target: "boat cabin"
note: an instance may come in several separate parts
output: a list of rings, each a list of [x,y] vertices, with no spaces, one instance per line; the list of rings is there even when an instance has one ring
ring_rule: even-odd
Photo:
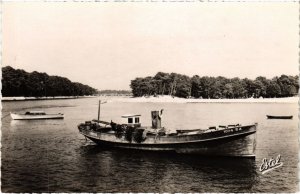
[[[47,114],[43,111],[28,111],[30,112],[26,112],[25,115],[45,115]]]
[[[122,124],[125,124],[129,126],[139,127],[141,126],[140,121],[140,116],[142,115],[136,114],[126,114],[128,115],[124,115],[120,116],[122,117]]]

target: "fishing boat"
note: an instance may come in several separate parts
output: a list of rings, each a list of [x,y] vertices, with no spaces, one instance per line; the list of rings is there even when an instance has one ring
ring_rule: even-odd
[[[56,114],[47,114],[43,111],[29,111],[23,114],[11,113],[10,113],[13,120],[29,120],[46,119],[62,119],[64,118],[64,114],[60,113]]]
[[[79,132],[84,136],[99,145],[127,149],[171,152],[217,156],[248,157],[255,158],[256,136],[257,123],[249,125],[242,125],[238,124],[230,125],[222,125],[206,128],[208,129],[191,129],[187,130],[181,129],[172,132],[161,126],[161,118],[162,110],[160,111],[151,111],[152,126],[146,127],[142,126],[140,122],[141,114],[134,114],[122,115],[122,123],[108,122],[99,120],[99,110],[98,113],[98,119],[96,120],[87,121],[78,125]]]
[[[272,115],[274,116],[270,115],[267,115],[267,118],[270,119],[291,119],[294,117],[292,116],[276,116]]]

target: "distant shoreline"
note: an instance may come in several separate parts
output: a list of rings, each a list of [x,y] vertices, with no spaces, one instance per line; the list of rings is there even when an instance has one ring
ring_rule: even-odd
[[[184,98],[174,97],[167,95],[161,95],[156,97],[152,96],[148,97],[137,97],[117,95],[102,95],[98,96],[67,96],[45,97],[1,97],[1,101],[24,101],[47,100],[52,100],[71,99],[75,99],[84,98],[109,97],[113,98],[108,101],[115,102],[135,102],[158,103],[298,103],[299,101],[299,96],[295,97],[273,98],[256,98],[234,99],[200,99],[188,98],[190,99]]]
[[[1,101],[25,101],[42,100],[53,100],[68,99],[72,99],[85,98],[89,98],[98,97],[96,96],[56,96],[52,97],[1,97]]]
[[[166,102],[171,103],[298,103],[299,101],[299,96],[295,97],[275,98],[256,98],[236,99],[191,99],[193,98],[188,99],[169,96],[165,95],[165,96],[152,97],[154,96],[147,97],[143,97],[125,98],[114,99],[113,101],[124,102],[145,102],[162,103]]]

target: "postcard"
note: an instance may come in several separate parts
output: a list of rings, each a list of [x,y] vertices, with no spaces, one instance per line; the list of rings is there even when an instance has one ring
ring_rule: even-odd
[[[299,70],[299,4],[295,1],[267,1],[153,0],[111,0],[59,1],[3,1],[2,6],[2,33],[1,132],[1,191],[5,193],[196,193],[243,193],[298,192],[299,127],[298,110]]]

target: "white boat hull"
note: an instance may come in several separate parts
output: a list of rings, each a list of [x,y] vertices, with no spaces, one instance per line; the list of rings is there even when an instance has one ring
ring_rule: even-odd
[[[64,117],[64,115],[62,114],[54,114],[38,115],[31,115],[19,114],[11,113],[11,116],[13,120],[32,120],[49,119],[63,119]]]

